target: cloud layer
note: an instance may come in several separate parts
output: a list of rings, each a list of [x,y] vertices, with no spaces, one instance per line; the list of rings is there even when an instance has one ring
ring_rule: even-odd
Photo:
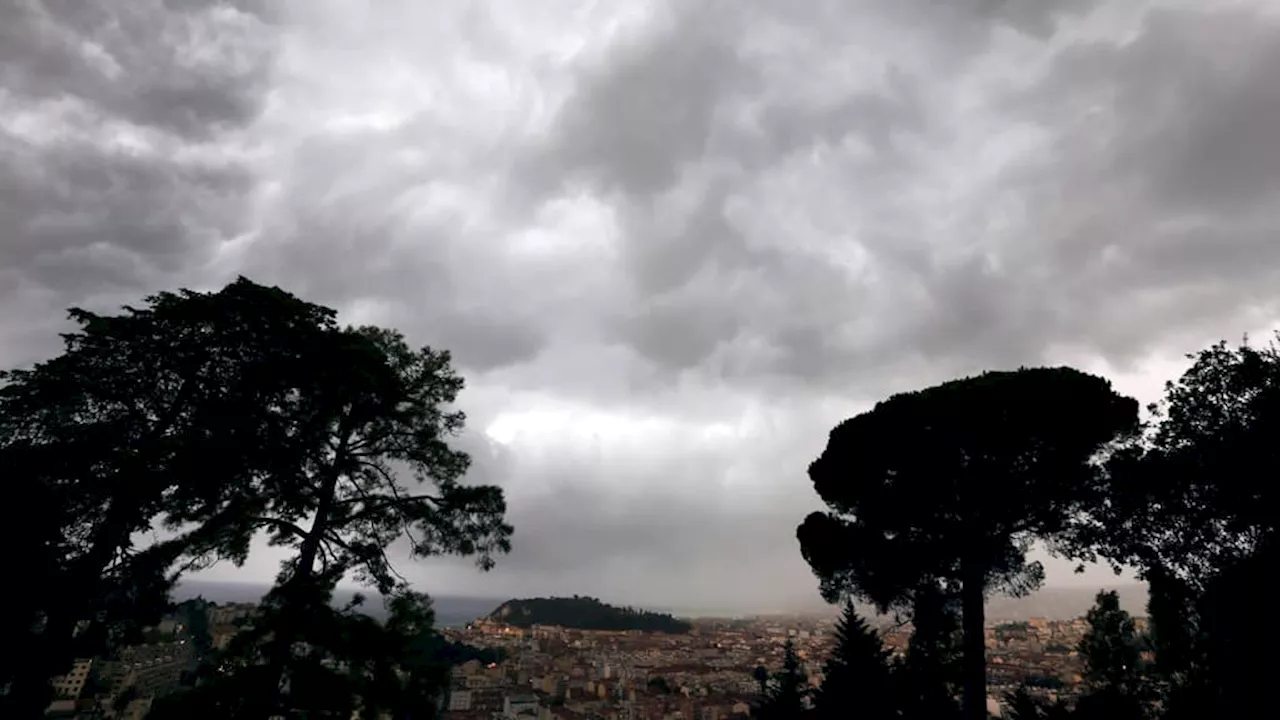
[[[794,539],[794,526],[817,503],[803,473],[835,422],[887,394],[986,368],[1065,362],[1110,374],[1127,390],[1149,400],[1185,353],[1214,340],[1271,327],[1280,309],[1280,90],[1280,16],[1261,0],[1214,3],[883,0],[784,2],[387,2],[155,0],[16,0],[0,12],[0,358],[8,366],[52,353],[65,306],[109,307],[161,288],[218,286],[240,272],[339,308],[345,320],[399,326],[415,341],[451,348],[466,377],[476,477],[506,486],[517,531],[515,552],[489,576],[446,561],[405,569],[429,591],[491,595],[560,591],[687,608],[801,605],[818,597]],[[267,576],[274,562],[264,554],[247,571]]]

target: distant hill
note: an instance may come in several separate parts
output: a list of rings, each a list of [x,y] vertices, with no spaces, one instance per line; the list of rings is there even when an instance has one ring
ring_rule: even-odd
[[[690,632],[691,625],[670,615],[631,608],[619,608],[606,604],[595,598],[575,596],[571,598],[556,597],[546,598],[514,599],[504,603],[490,614],[491,619],[520,627],[530,627],[534,625],[549,625],[588,630],[622,631],[632,630],[678,634]]]

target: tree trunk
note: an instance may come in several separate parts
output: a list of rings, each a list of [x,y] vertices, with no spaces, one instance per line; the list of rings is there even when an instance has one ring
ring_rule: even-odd
[[[962,563],[961,569],[963,580],[961,592],[962,606],[962,625],[963,717],[967,720],[985,720],[987,716],[986,704],[987,692],[985,665],[984,608],[985,565],[973,558],[966,558]]]
[[[294,643],[298,636],[296,624],[292,622],[310,609],[296,605],[304,605],[309,597],[317,558],[334,504],[336,491],[347,446],[347,438],[343,437],[331,469],[321,489],[315,518],[310,529],[300,545],[298,560],[293,574],[286,583],[282,609],[274,630],[270,653],[271,671],[265,676],[274,680],[275,686],[272,690],[274,702],[267,712],[267,717],[285,713],[283,708],[284,694],[282,687]]]

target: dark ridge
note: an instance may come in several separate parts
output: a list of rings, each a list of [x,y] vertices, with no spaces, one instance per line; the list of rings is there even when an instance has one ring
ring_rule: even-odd
[[[618,608],[591,597],[574,596],[570,598],[559,597],[545,598],[513,599],[504,603],[490,614],[489,618],[515,626],[527,628],[536,625],[549,625],[586,630],[659,632],[675,634],[688,633],[691,628],[690,623],[675,618],[670,615],[628,607]]]

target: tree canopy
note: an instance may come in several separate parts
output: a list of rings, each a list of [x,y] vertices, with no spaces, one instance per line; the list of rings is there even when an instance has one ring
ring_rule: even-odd
[[[897,717],[896,709],[898,700],[890,670],[890,653],[884,646],[879,636],[856,611],[852,602],[846,605],[835,631],[835,646],[824,668],[822,684],[815,697],[814,708],[819,718],[856,718],[860,720],[886,720]]]
[[[821,580],[824,594],[831,599],[849,595],[867,599],[883,609],[909,609],[914,595],[924,586],[935,586],[963,597],[966,715],[985,716],[985,675],[982,640],[984,594],[988,588],[1019,594],[1037,587],[1043,575],[1038,563],[1027,563],[1025,553],[1032,541],[1062,533],[1089,500],[1098,454],[1111,442],[1137,429],[1137,401],[1116,394],[1106,380],[1067,367],[987,373],[892,397],[833,429],[824,453],[809,466],[810,479],[830,511],[811,514],[797,530],[803,554]]]
[[[241,645],[243,673],[260,680],[259,694],[279,712],[291,708],[299,694],[284,689],[299,687],[315,673],[309,650],[334,642],[330,601],[336,583],[347,576],[394,597],[406,596],[407,586],[386,553],[392,543],[403,540],[412,557],[452,554],[474,557],[483,570],[493,565],[495,555],[508,551],[512,529],[504,520],[505,503],[499,487],[467,485],[460,481],[470,462],[467,455],[450,447],[449,440],[463,428],[464,414],[450,407],[464,383],[451,369],[449,353],[428,348],[412,350],[398,332],[367,327],[329,331],[310,360],[309,374],[284,418],[288,423],[289,463],[263,478],[255,493],[241,496],[233,522],[237,535],[266,530],[273,544],[293,548],[297,553],[286,563],[254,629],[259,645]]]
[[[756,715],[763,720],[797,720],[808,715],[810,708],[809,701],[811,693],[808,684],[808,678],[803,669],[793,641],[788,639],[784,645],[783,666],[778,672],[772,674],[765,684]]]
[[[449,446],[465,419],[453,405],[464,382],[452,369],[448,351],[410,347],[399,333],[384,328],[339,328],[333,311],[241,278],[219,291],[162,293],[115,316],[72,310],[79,329],[64,336],[64,352],[48,361],[0,375],[0,459],[8,484],[37,505],[24,511],[6,503],[2,538],[22,559],[22,570],[38,585],[2,623],[9,655],[0,669],[9,688],[0,698],[5,716],[37,716],[49,702],[49,678],[65,671],[74,656],[92,656],[127,639],[166,610],[169,587],[183,571],[220,559],[244,562],[253,536],[265,532],[273,544],[295,548],[252,633],[247,632],[236,682],[266,710],[290,710],[286,689],[318,676],[312,648],[330,648],[334,658],[354,658],[369,638],[382,638],[359,618],[334,615],[328,603],[335,583],[349,576],[395,598],[402,615],[419,606],[388,558],[387,547],[404,539],[411,557],[452,554],[474,557],[483,570],[511,546],[501,489],[462,483],[470,458]],[[160,529],[164,539],[137,546],[138,533]],[[322,695],[345,686],[325,682],[314,687]]]
[[[1280,467],[1276,438],[1280,430],[1280,352],[1274,343],[1260,348],[1245,343],[1232,347],[1223,341],[1190,356],[1191,366],[1177,379],[1167,383],[1163,400],[1152,407],[1153,420],[1146,432],[1116,452],[1106,465],[1105,499],[1091,506],[1075,543],[1115,563],[1135,566],[1150,585],[1155,667],[1168,717],[1239,716],[1260,701],[1267,683],[1261,665],[1251,661],[1251,648],[1274,646],[1278,634],[1271,624],[1245,625],[1237,618],[1269,613],[1256,581],[1277,566],[1277,523],[1280,516],[1280,498],[1274,478]]]
[[[215,293],[163,293],[147,298],[144,306],[107,316],[73,308],[69,316],[79,328],[64,335],[64,353],[31,368],[0,373],[0,457],[11,492],[32,504],[6,503],[3,540],[25,564],[32,587],[29,607],[6,619],[13,647],[26,647],[21,665],[3,668],[12,686],[0,702],[22,715],[42,711],[49,698],[48,679],[66,670],[75,655],[91,655],[111,640],[151,622],[165,607],[167,590],[178,573],[203,558],[223,557],[242,562],[248,550],[248,535],[223,534],[221,522],[241,488],[272,472],[277,454],[276,409],[289,398],[297,354],[317,333],[334,329],[332,311],[242,279]],[[142,548],[133,539],[158,525],[168,528],[170,539]]]

